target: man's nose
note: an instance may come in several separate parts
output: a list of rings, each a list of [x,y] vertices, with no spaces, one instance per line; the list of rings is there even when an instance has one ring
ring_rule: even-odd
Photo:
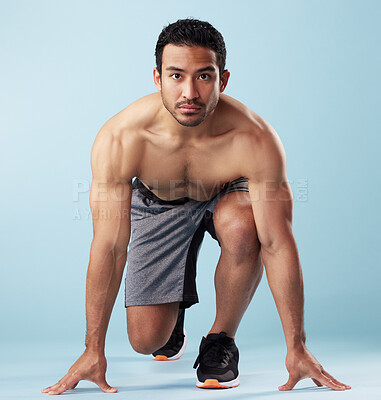
[[[199,97],[199,93],[198,92],[197,87],[194,82],[194,81],[190,79],[184,83],[183,92],[183,97],[188,98],[186,99],[191,100]]]

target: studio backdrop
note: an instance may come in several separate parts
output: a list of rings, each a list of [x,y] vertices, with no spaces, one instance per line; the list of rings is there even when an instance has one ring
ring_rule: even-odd
[[[155,91],[152,76],[155,43],[162,27],[181,18],[192,17],[209,21],[224,35],[227,48],[227,64],[231,77],[225,93],[238,99],[268,121],[279,134],[287,154],[287,171],[294,197],[294,228],[304,275],[306,302],[306,328],[308,340],[352,340],[375,345],[380,336],[380,173],[381,124],[380,119],[380,2],[339,0],[199,1],[186,2],[166,1],[18,1],[1,1],[0,25],[1,203],[1,343],[5,344],[20,341],[46,342],[83,341],[85,332],[85,278],[92,236],[92,223],[89,205],[89,190],[91,181],[90,152],[96,134],[107,120],[138,98]],[[201,302],[187,312],[186,325],[190,340],[195,346],[211,325],[215,307],[213,277],[219,254],[219,245],[207,236],[199,255],[197,282]],[[281,343],[284,339],[276,309],[265,276],[238,330],[237,341],[258,344]],[[122,287],[114,309],[107,340],[127,344]]]

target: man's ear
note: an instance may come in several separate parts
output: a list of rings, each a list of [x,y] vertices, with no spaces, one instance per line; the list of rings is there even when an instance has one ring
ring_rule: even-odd
[[[220,92],[222,93],[225,89],[227,85],[230,76],[230,72],[228,70],[224,70],[221,76],[220,83]]]
[[[156,66],[153,70],[153,73],[154,83],[157,89],[157,90],[161,91],[161,77],[159,72]]]

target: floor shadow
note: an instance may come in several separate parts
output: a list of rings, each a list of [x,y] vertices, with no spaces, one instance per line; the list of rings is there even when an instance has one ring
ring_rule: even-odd
[[[136,355],[138,356],[107,356],[107,360],[111,362],[149,362],[154,360],[151,356],[142,356]],[[184,361],[194,361],[197,356],[196,352],[195,355],[185,355],[180,359],[182,360],[176,360],[177,362]]]
[[[293,394],[293,395],[297,394],[297,393],[301,395],[301,394],[309,392],[314,392],[321,391],[319,392],[325,391],[323,392],[329,391],[333,391],[331,392],[335,391],[327,387],[319,387],[315,387],[295,388],[290,391],[284,391],[274,390],[270,391],[258,392],[257,391],[252,393],[251,396],[273,396],[276,394],[285,395],[289,394],[289,395]]]
[[[154,384],[150,385],[133,385],[121,388],[117,387],[120,392],[138,391],[142,391],[142,390],[146,391],[148,390],[161,391],[165,390],[166,391],[184,390],[191,389],[191,390],[195,389],[195,378],[189,378],[185,379],[180,379],[175,383]]]
[[[107,359],[110,362],[134,362],[132,363],[139,362],[143,362],[152,361],[152,358],[128,356],[108,356]]]
[[[310,387],[299,388],[295,388],[291,391],[294,392],[298,392],[315,391],[334,391],[334,390],[328,387],[324,387],[312,386]]]

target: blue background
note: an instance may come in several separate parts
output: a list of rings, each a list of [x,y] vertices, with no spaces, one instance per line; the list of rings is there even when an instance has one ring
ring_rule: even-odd
[[[155,42],[163,26],[180,18],[193,17],[209,21],[224,34],[228,52],[227,63],[231,76],[226,93],[240,100],[271,123],[281,137],[287,153],[288,174],[295,197],[294,228],[305,279],[307,340],[312,344],[319,340],[379,346],[380,330],[380,193],[379,156],[381,127],[380,118],[380,1],[292,1],[193,1],[189,4],[175,1],[40,1],[1,1],[0,36],[1,189],[1,344],[27,342],[36,345],[72,342],[81,350],[85,333],[85,278],[92,235],[88,198],[91,178],[90,153],[95,136],[105,121],[138,98],[155,91],[152,79]],[[208,237],[201,249],[198,268],[198,286],[201,303],[187,312],[186,323],[191,345],[195,348],[212,323],[214,312],[213,275],[219,252],[218,245]],[[270,345],[284,342],[280,322],[265,277],[238,331],[237,339],[240,344]],[[115,306],[108,335],[108,343],[127,344],[122,288]],[[307,182],[307,198],[298,186]],[[78,186],[83,191],[76,197]]]

